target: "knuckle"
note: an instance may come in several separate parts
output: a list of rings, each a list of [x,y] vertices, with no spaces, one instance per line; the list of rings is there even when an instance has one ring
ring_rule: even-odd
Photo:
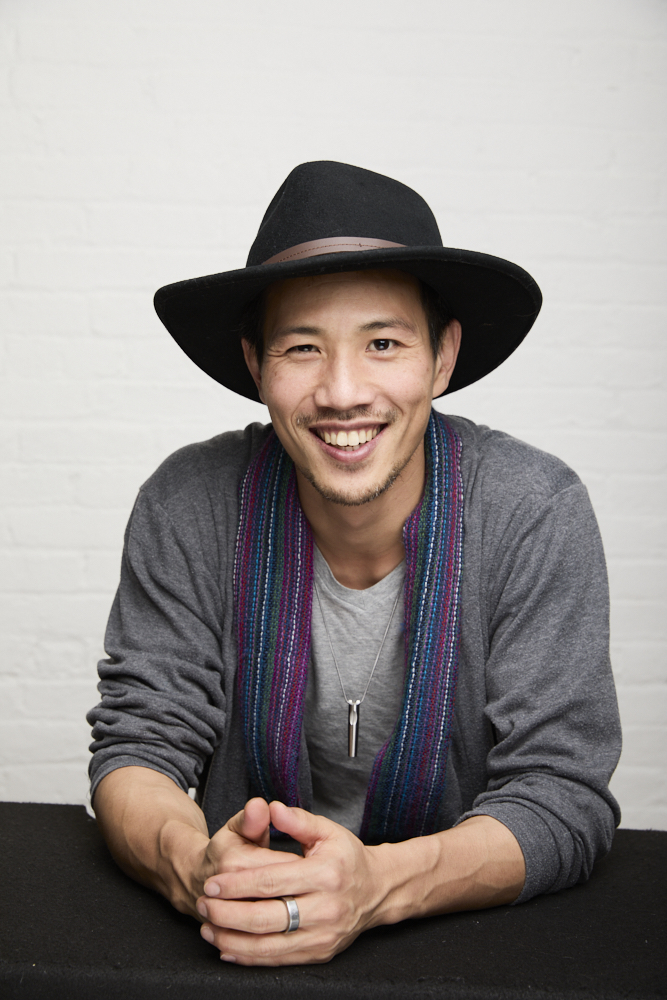
[[[324,888],[329,892],[336,893],[342,891],[344,882],[344,878],[343,873],[338,866],[327,866],[324,872],[323,883],[324,881]]]
[[[277,880],[270,870],[267,870],[259,874],[258,879],[258,887],[263,895],[270,896],[274,896],[278,894],[277,885]]]
[[[339,925],[342,921],[347,912],[347,908],[339,898],[331,897],[326,900],[322,906],[322,916],[325,923],[328,924]]]
[[[249,930],[253,933],[260,934],[268,932],[271,929],[270,924],[269,917],[264,910],[255,904],[250,914],[249,923]]]
[[[276,945],[272,939],[267,937],[268,938],[260,938],[256,945],[256,952],[259,957],[264,958],[271,958],[275,955],[276,949]]]

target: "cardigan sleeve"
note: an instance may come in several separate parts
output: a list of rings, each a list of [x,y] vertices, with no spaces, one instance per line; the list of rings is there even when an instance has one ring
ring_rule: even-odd
[[[494,744],[487,757],[487,786],[459,822],[471,815],[485,814],[497,818],[515,834],[526,861],[526,881],[518,902],[586,880],[596,859],[608,852],[621,813],[607,785],[620,755],[621,730],[609,656],[607,573],[599,532],[586,489],[575,477],[568,487],[546,496],[538,491],[525,494],[495,539],[486,600],[489,639],[486,666],[486,715],[494,732]]]
[[[88,721],[93,727],[92,761],[90,765],[91,795],[105,774],[118,767],[137,765],[151,768],[170,776],[181,788],[197,787],[205,762],[219,742],[226,722],[226,700],[222,682],[221,639],[225,616],[218,581],[216,541],[206,511],[193,502],[186,517],[172,518],[168,510],[144,488],[140,493],[126,531],[120,583],[110,614],[105,640],[107,656],[99,665],[101,703],[89,712]]]

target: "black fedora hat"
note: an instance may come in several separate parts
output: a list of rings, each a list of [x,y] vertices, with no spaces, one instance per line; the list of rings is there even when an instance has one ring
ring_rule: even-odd
[[[257,390],[245,364],[240,341],[243,316],[247,305],[271,283],[288,278],[383,267],[399,269],[421,279],[442,297],[464,330],[460,353],[447,393],[453,392],[482,378],[507,359],[528,333],[540,310],[542,299],[537,283],[525,270],[506,260],[481,253],[443,247],[437,223],[425,200],[406,185],[374,172],[334,161],[318,161],[298,165],[288,176],[269,205],[244,268],[178,282],[158,289],[154,305],[161,320],[184,352],[214,379],[241,395],[258,401]]]

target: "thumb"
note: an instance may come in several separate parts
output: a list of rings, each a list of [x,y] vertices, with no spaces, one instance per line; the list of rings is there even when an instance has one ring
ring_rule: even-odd
[[[305,848],[311,848],[318,842],[327,839],[335,831],[336,825],[325,817],[316,815],[297,807],[289,807],[277,800],[271,802],[269,807],[271,822],[276,829],[290,836]]]
[[[229,822],[228,826],[231,831],[244,839],[255,843],[263,847],[268,847],[270,835],[269,825],[270,821],[270,815],[268,803],[263,798],[253,798],[247,802],[243,810],[236,814]]]

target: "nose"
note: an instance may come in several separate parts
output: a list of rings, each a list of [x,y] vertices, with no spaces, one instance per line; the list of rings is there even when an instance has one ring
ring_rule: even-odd
[[[314,394],[314,401],[319,408],[342,411],[369,406],[373,399],[374,393],[364,376],[363,367],[353,353],[342,348],[333,352],[321,369],[319,381]]]

